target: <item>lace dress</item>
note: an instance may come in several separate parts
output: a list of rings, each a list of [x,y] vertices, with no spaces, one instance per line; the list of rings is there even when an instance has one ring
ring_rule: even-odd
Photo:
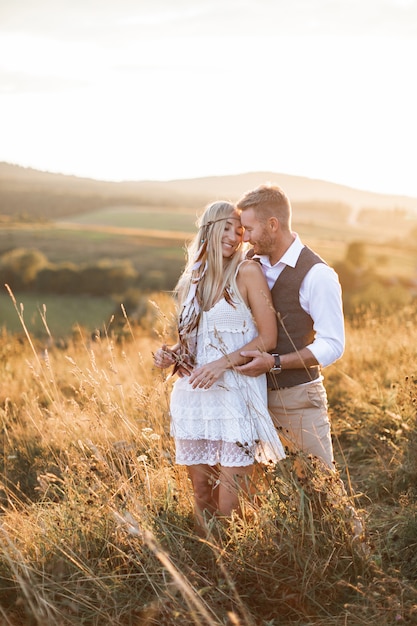
[[[251,465],[256,461],[264,463],[275,463],[286,455],[267,408],[266,376],[252,377],[242,375],[229,368],[212,387],[207,389],[193,389],[188,381],[188,377],[178,378],[173,387],[170,404],[171,420],[171,434],[176,440],[176,463],[183,465],[206,464],[234,467]],[[217,359],[242,347],[258,334],[249,308],[241,300],[233,307],[223,298],[208,311],[201,314],[197,335],[196,367]]]

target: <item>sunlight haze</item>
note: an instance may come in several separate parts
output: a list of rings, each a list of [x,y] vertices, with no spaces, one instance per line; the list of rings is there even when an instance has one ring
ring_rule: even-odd
[[[0,161],[56,172],[106,180],[162,180],[263,171],[308,176],[376,192],[417,196],[416,156],[417,134],[417,96],[414,77],[417,54],[417,0],[256,0],[196,0],[100,1],[2,0],[0,7]]]

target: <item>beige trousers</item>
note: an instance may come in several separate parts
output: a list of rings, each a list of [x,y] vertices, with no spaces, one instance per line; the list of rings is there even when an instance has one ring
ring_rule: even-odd
[[[282,437],[284,445],[288,445],[290,451],[301,450],[306,454],[315,456],[323,460],[326,465],[334,470],[334,460],[326,390],[321,380],[312,383],[276,390],[268,390],[268,407],[275,425],[279,429],[279,433]]]

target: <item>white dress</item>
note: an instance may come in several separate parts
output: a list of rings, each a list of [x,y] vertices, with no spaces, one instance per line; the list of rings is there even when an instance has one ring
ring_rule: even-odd
[[[248,466],[256,461],[271,465],[286,456],[267,408],[267,398],[266,375],[251,378],[229,368],[218,381],[209,389],[192,388],[188,381],[188,377],[178,378],[174,384],[170,400],[171,423],[171,434],[176,440],[176,463],[183,465],[207,464],[212,466],[218,464],[231,467]],[[208,312],[202,312],[197,332],[196,367],[217,359],[242,347],[258,334],[251,312],[244,302],[239,300],[233,307],[223,297]]]

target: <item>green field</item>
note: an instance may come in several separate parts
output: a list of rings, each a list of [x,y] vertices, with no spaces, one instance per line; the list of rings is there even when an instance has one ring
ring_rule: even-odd
[[[183,263],[186,238],[174,236],[170,239],[147,236],[143,233],[139,234],[132,233],[120,234],[115,231],[84,228],[80,225],[76,230],[50,225],[41,226],[23,225],[12,227],[5,225],[0,230],[0,255],[9,250],[17,248],[38,249],[53,263],[71,262],[78,264],[89,264],[94,263],[101,259],[124,260],[130,260],[138,270],[145,271],[153,267],[160,269],[175,262],[179,264]]]
[[[91,331],[96,328],[103,329],[108,323],[112,314],[118,305],[110,298],[78,297],[51,295],[36,295],[25,293],[23,294],[14,294],[20,313],[22,304],[24,323],[28,331],[33,335],[46,337],[48,333],[42,320],[41,314],[45,314],[47,325],[53,338],[57,339],[67,335],[71,329],[77,330],[77,325]],[[10,332],[15,333],[23,332],[23,328],[17,312],[11,298],[5,289],[0,295],[0,327],[5,328]]]

